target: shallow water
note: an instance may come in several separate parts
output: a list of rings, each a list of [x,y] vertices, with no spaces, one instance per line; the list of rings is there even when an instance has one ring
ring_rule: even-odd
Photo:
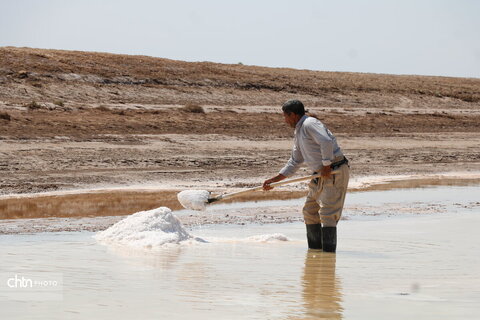
[[[461,212],[465,209],[475,209],[480,208],[480,183],[475,185],[465,186],[446,186],[391,190],[383,191],[368,191],[348,193],[345,204],[345,209],[343,215],[344,219],[360,219],[368,218],[372,216],[389,216],[407,214],[424,214],[449,213]],[[300,214],[305,198],[298,199],[258,201],[223,204],[217,204],[207,207],[207,212],[213,214],[233,212],[239,209],[243,211],[260,211],[264,208],[289,208],[298,211]],[[177,216],[195,214],[199,214],[192,210],[180,210],[175,212]]]
[[[337,254],[306,250],[305,231],[303,223],[199,226],[188,231],[209,242],[191,242],[149,250],[142,250],[121,246],[107,246],[98,244],[89,232],[65,233],[48,233],[0,236],[1,275],[3,285],[0,289],[0,319],[59,319],[101,318],[244,319],[406,319],[477,319],[480,314],[480,273],[477,268],[480,264],[478,227],[480,220],[478,201],[479,187],[434,188],[349,194],[348,206],[372,205],[386,214],[374,216],[351,214],[348,220],[340,221]],[[27,296],[24,291],[5,287],[4,282],[16,275],[57,281],[57,288],[43,288]],[[435,209],[429,214],[388,214],[400,201],[404,205],[418,202]],[[284,234],[290,241],[262,241],[251,236],[276,233]]]

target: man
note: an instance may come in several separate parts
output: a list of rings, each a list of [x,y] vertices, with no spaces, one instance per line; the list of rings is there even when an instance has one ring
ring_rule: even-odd
[[[309,184],[309,190],[303,210],[304,220],[306,224],[308,247],[312,249],[322,249],[328,252],[335,252],[337,235],[336,226],[341,217],[349,178],[349,169],[348,162],[337,143],[335,137],[322,122],[315,118],[305,115],[305,109],[303,103],[298,100],[288,100],[282,107],[285,122],[295,130],[292,154],[286,165],[282,168],[277,176],[264,181],[263,186],[264,190],[272,189],[270,184],[284,179],[293,175],[304,161],[314,174],[320,173],[322,177],[312,180]]]

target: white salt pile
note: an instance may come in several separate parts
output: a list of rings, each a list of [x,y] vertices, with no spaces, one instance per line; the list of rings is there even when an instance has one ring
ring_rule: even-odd
[[[180,203],[183,207],[187,209],[198,210],[205,210],[208,203],[208,200],[210,196],[210,192],[205,190],[185,190],[178,193],[177,197]]]
[[[129,216],[115,224],[109,228],[95,235],[95,239],[102,242],[119,244],[132,246],[136,247],[151,248],[162,246],[166,244],[177,244],[182,241],[194,239],[184,228],[178,218],[174,216],[169,208],[165,207],[161,207],[153,210],[139,212]]]
[[[290,239],[284,235],[279,233],[275,233],[273,234],[266,234],[253,236],[246,238],[247,241],[262,242],[281,241],[289,241]]]

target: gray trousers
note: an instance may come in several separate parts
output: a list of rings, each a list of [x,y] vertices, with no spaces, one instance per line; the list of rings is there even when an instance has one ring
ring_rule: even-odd
[[[324,227],[335,227],[340,219],[344,204],[349,178],[349,168],[346,164],[335,170],[339,172],[333,175],[328,179],[319,178],[317,184],[313,179],[309,184],[309,190],[303,210],[305,224],[317,224],[321,223]]]

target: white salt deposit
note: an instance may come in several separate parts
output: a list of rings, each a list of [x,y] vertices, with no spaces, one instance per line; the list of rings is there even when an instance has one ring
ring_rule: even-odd
[[[275,233],[273,234],[269,234],[257,235],[246,238],[246,240],[250,241],[259,242],[281,241],[289,241],[290,239],[284,235],[279,233]]]
[[[131,246],[135,247],[152,248],[162,246],[166,244],[177,244],[182,241],[188,240],[193,238],[184,228],[178,218],[174,216],[169,208],[165,207],[161,207],[152,210],[139,212],[131,215],[115,224],[109,228],[95,235],[95,239],[104,242]]]
[[[187,209],[198,210],[205,210],[210,196],[210,192],[205,190],[185,190],[178,193],[177,197],[180,203],[183,207]]]

